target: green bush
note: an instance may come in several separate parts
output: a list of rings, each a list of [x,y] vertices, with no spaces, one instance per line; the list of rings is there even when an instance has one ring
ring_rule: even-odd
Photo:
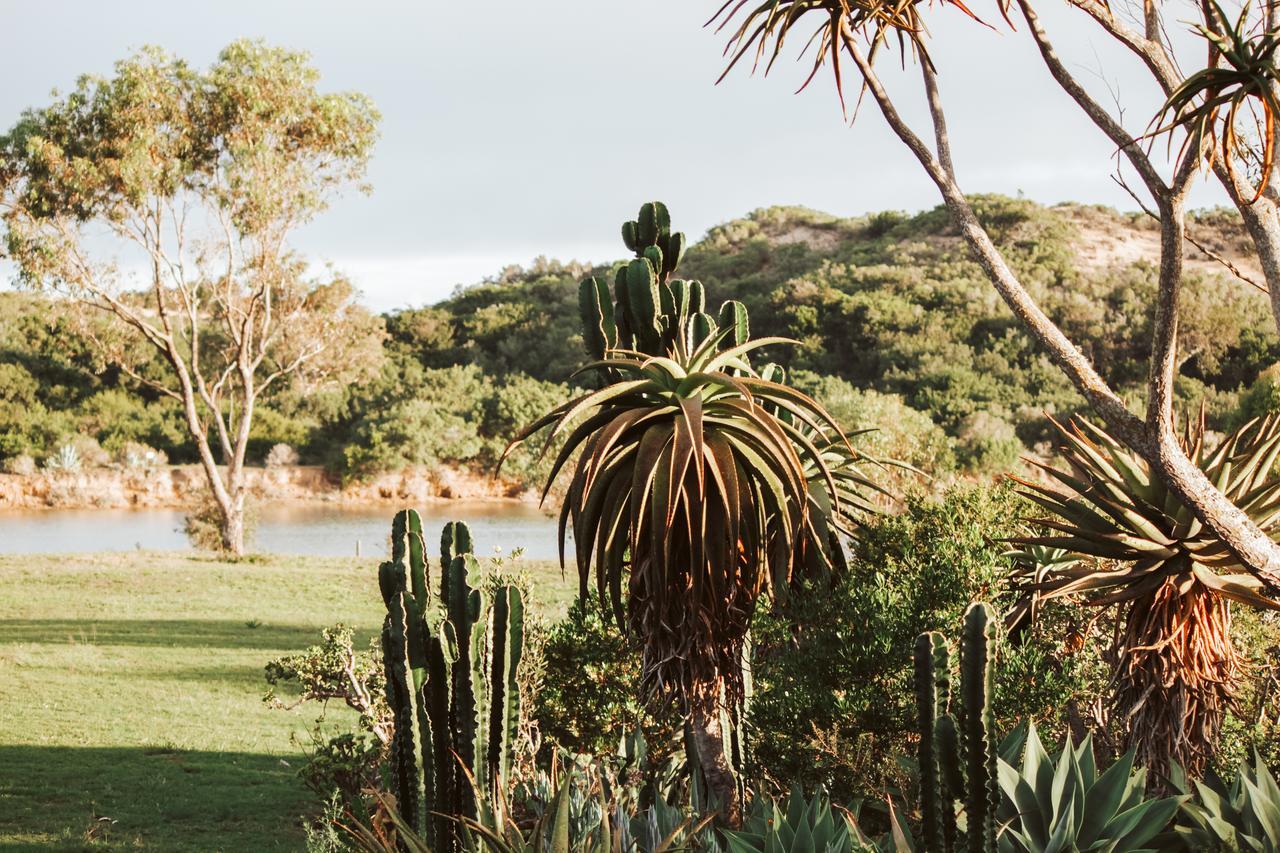
[[[211,495],[207,495],[196,505],[187,511],[183,520],[183,531],[192,546],[198,550],[214,553],[222,553],[224,549],[221,533],[222,515],[217,503]],[[246,547],[251,545],[255,537],[260,516],[257,502],[246,498],[244,509],[244,539]]]
[[[967,470],[988,473],[1002,473],[1014,469],[1025,450],[1013,424],[996,414],[984,411],[972,413],[964,418],[959,425],[957,440],[957,455],[960,465]]]
[[[955,469],[956,461],[951,439],[926,414],[908,406],[901,396],[868,389],[859,389],[849,382],[833,376],[823,376],[807,371],[798,371],[792,377],[793,385],[820,401],[847,432],[872,430],[853,439],[855,446],[874,457],[905,462],[931,475],[947,474]]]
[[[600,755],[613,752],[623,737],[639,730],[654,753],[659,755],[680,727],[674,708],[655,717],[646,709],[637,691],[640,680],[640,652],[612,623],[607,625],[594,601],[586,606],[576,601],[565,618],[551,627],[542,646],[542,676],[535,697],[534,717],[548,746],[560,747],[573,753]]]
[[[916,727],[911,658],[916,637],[924,631],[946,629],[957,623],[971,600],[987,600],[1004,607],[1010,600],[1002,538],[1011,535],[1024,506],[1009,487],[966,486],[953,489],[939,501],[911,498],[902,513],[873,521],[853,549],[848,572],[832,585],[803,589],[775,612],[760,614],[754,628],[756,693],[750,717],[754,774],[780,785],[825,786],[836,800],[846,802],[875,794],[888,784],[905,790],[910,777],[892,758],[912,754]],[[998,730],[1008,730],[1016,719],[1033,717],[1056,736],[1066,728],[1070,711],[1087,708],[1096,698],[1100,682],[1095,652],[1076,649],[1066,638],[1076,628],[1066,608],[1042,619],[1036,630],[1008,645],[997,663],[996,707]]]

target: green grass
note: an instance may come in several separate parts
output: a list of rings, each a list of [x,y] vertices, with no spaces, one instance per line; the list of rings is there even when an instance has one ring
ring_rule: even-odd
[[[0,556],[0,849],[294,850],[303,848],[304,834],[299,816],[314,809],[314,798],[295,776],[319,708],[271,709],[263,704],[265,662],[315,643],[322,628],[343,621],[370,637],[382,622],[374,560],[268,557],[233,563],[194,555],[138,553],[85,556]],[[540,612],[550,616],[564,611],[573,586],[550,563],[528,563]],[[330,725],[347,725],[352,717],[345,709],[328,709]]]

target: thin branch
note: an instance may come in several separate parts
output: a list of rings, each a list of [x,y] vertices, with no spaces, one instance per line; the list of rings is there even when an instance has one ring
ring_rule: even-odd
[[[1203,254],[1226,269],[1232,276],[1254,288],[1263,294],[1269,294],[1268,288],[1253,279],[1231,261],[1195,238],[1188,228],[1184,234],[1186,241]],[[1111,175],[1113,181],[1119,185],[1133,200],[1144,214],[1156,221],[1160,221],[1159,214],[1151,210],[1119,174]]]
[[[1169,189],[1137,141],[1098,103],[1087,92],[1063,64],[1030,4],[1029,0],[1018,0],[1019,7],[1045,64],[1056,81],[1090,119],[1130,161],[1154,198],[1162,199]]]

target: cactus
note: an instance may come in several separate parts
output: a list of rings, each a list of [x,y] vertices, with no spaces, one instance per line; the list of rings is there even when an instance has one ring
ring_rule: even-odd
[[[996,745],[991,697],[994,673],[992,644],[995,637],[995,620],[989,605],[977,602],[966,610],[961,644],[960,721],[951,713],[950,656],[943,636],[935,632],[924,633],[917,638],[914,660],[918,724],[921,803],[925,849],[949,853],[957,849],[956,800],[965,802],[967,850],[973,853],[996,851],[996,811],[999,805]]]
[[[945,845],[941,803],[950,801],[950,797],[944,797],[939,778],[939,762],[936,743],[939,719],[946,715],[949,702],[949,654],[944,638],[937,631],[921,634],[917,639],[914,662],[919,734],[919,753],[920,793],[925,845],[927,850],[945,850]]]
[[[476,817],[478,796],[491,797],[500,779],[509,777],[520,712],[518,673],[524,645],[524,604],[520,591],[511,585],[498,587],[491,603],[484,591],[469,586],[477,567],[469,530],[458,521],[445,526],[441,540],[439,607],[431,608],[431,587],[420,518],[412,509],[397,513],[392,528],[392,558],[379,568],[379,582],[387,612],[382,636],[387,698],[396,719],[392,745],[393,783],[401,812],[416,831],[432,838],[434,851],[458,851],[455,817]]]
[[[994,663],[991,646],[995,638],[995,617],[990,607],[984,603],[973,603],[965,613],[961,662],[962,675],[961,680],[964,736],[966,750],[967,788],[966,813],[968,821],[969,850],[973,853],[995,850],[995,816],[999,803],[996,743],[994,733],[994,714],[990,699],[994,685]]]
[[[635,258],[615,271],[612,289],[597,277],[588,277],[579,284],[579,303],[585,348],[593,359],[604,359],[612,349],[632,350],[655,356],[668,356],[679,345],[690,351],[725,329],[722,346],[733,346],[747,342],[750,333],[746,307],[735,301],[726,301],[716,314],[708,312],[705,290],[699,281],[677,279],[673,277],[688,245],[684,234],[671,231],[669,211],[660,201],[643,204],[636,219],[622,223],[622,239]]]

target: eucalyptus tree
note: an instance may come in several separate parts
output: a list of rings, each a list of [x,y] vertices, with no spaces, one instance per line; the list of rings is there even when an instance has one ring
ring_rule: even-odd
[[[1183,298],[1183,252],[1188,236],[1186,206],[1191,183],[1208,169],[1239,209],[1262,265],[1278,326],[1280,322],[1280,184],[1271,178],[1276,168],[1277,98],[1275,2],[1243,7],[1232,16],[1213,0],[1176,5],[1149,0],[1133,13],[1107,0],[1067,0],[1068,6],[1089,20],[1101,36],[1115,43],[1147,71],[1163,96],[1143,109],[1111,110],[1067,67],[1032,0],[997,0],[997,10],[1007,26],[1034,43],[1050,77],[1116,150],[1119,158],[1139,179],[1135,194],[1159,221],[1158,287],[1154,304],[1145,411],[1133,410],[1035,300],[984,227],[961,186],[951,144],[940,81],[943,71],[930,53],[927,16],[938,7],[915,0],[727,0],[711,19],[730,32],[728,71],[743,60],[771,68],[783,52],[786,36],[796,34],[791,43],[812,48],[811,82],[825,64],[833,75],[842,101],[851,100],[853,87],[871,98],[886,122],[937,188],[964,241],[1018,321],[1068,377],[1104,423],[1111,437],[1138,454],[1187,508],[1274,595],[1280,591],[1280,546],[1199,469],[1180,441],[1173,414],[1174,382],[1178,365],[1178,311]],[[928,107],[929,129],[917,132],[899,110],[902,95],[891,94],[878,72],[877,60],[897,50],[903,63],[914,60],[919,70],[919,92]],[[1167,35],[1178,16],[1192,18],[1198,44],[1174,43]],[[1179,154],[1168,168],[1152,155],[1151,137],[1162,135]],[[936,4],[951,7],[979,22],[976,11],[958,0]],[[1123,119],[1136,115],[1140,125],[1128,129]],[[847,86],[846,73],[856,77],[856,87]]]
[[[244,551],[245,460],[256,403],[291,382],[304,390],[361,376],[380,359],[381,322],[358,305],[350,282],[333,272],[313,275],[306,261],[288,248],[291,233],[322,211],[339,190],[362,181],[377,132],[378,112],[362,94],[318,92],[318,74],[306,55],[249,41],[230,44],[206,73],[152,47],[118,63],[110,77],[83,76],[71,92],[27,113],[0,140],[0,215],[5,225],[6,255],[16,264],[21,284],[59,295],[55,303],[77,319],[103,361],[116,366],[140,385],[177,400],[222,518],[222,544],[234,555]],[[158,352],[167,368],[162,374],[149,367],[147,354]]]

